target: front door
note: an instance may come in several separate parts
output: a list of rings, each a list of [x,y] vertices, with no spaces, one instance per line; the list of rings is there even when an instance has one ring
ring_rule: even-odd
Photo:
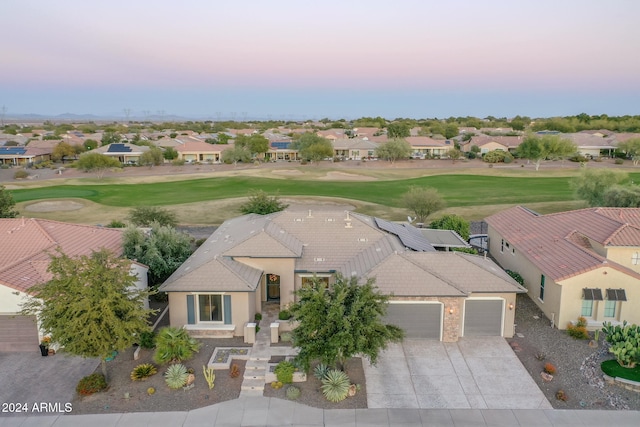
[[[267,280],[266,284],[267,288],[267,301],[280,301],[280,276],[275,274],[267,274]]]

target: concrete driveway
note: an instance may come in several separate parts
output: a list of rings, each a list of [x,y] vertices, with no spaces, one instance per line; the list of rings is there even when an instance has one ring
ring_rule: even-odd
[[[401,344],[394,344],[381,354],[375,367],[363,360],[367,388],[368,408],[438,408],[455,409],[462,408],[485,409],[551,409],[552,407],[505,340],[500,337],[483,337],[479,338],[462,338],[456,344],[425,340],[406,340]]]
[[[0,353],[0,402],[27,404],[31,416],[33,404],[49,403],[53,404],[60,403],[64,409],[65,403],[70,403],[76,394],[75,389],[78,382],[82,377],[93,373],[99,364],[99,360],[67,356],[61,353],[52,356],[42,357],[37,349],[32,352],[8,353]],[[3,412],[0,416],[9,415]]]

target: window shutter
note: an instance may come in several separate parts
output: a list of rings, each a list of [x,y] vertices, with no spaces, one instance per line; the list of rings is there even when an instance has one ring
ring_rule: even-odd
[[[223,296],[224,300],[224,324],[232,324],[232,320],[231,301],[231,296],[229,295],[225,295]]]
[[[195,324],[195,312],[194,305],[195,307],[194,300],[194,295],[187,295],[187,318],[188,324]]]

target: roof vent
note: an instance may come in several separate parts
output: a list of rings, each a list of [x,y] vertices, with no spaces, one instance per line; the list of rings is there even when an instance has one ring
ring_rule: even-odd
[[[325,260],[325,258],[321,257],[315,257],[314,260],[314,262],[324,262]]]
[[[336,220],[333,218],[328,218],[327,217],[326,222],[333,222]]]
[[[349,228],[347,229],[353,228],[351,222],[348,222],[345,224],[345,228]]]
[[[303,222],[303,218],[295,218],[294,221],[297,222]]]
[[[350,212],[349,211],[345,211],[346,213],[346,218],[343,220],[347,221],[351,221],[350,214]]]
[[[308,211],[308,218],[313,218],[312,214],[312,210],[310,208]]]
[[[366,238],[358,238],[358,242],[366,242],[369,240]]]

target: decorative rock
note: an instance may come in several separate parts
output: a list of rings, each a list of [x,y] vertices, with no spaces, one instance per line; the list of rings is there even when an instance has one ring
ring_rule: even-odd
[[[194,383],[195,379],[195,375],[193,374],[189,374],[187,378],[186,385],[187,386],[188,386]]]
[[[541,373],[541,378],[542,378],[544,382],[548,382],[552,381],[553,377],[554,376],[544,372]]]
[[[134,360],[138,360],[139,358],[140,348],[142,347],[138,346],[134,352],[133,355]]]

